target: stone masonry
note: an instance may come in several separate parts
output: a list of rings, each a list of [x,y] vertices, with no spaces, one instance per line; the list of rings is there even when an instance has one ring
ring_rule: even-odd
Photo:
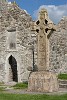
[[[7,2],[7,0],[0,0],[0,82],[7,82],[14,81],[19,82],[28,81],[29,76],[32,70],[38,70],[39,66],[42,66],[38,63],[39,61],[37,55],[40,55],[41,53],[40,51],[38,54],[38,41],[37,37],[39,33],[38,32],[44,28],[43,32],[45,30],[47,35],[51,30],[47,30],[50,29],[51,27],[55,28],[51,25],[54,25],[52,21],[47,17],[48,15],[46,12],[46,17],[44,22],[47,24],[49,21],[50,26],[44,27],[44,25],[42,26],[39,21],[40,20],[40,16],[39,15],[38,20],[34,21],[33,21],[31,17],[26,11],[19,8],[16,3]],[[47,39],[48,49],[46,49],[46,61],[45,59],[44,63],[47,63],[47,70],[53,71],[58,73],[63,72],[63,73],[67,72],[67,52],[66,54],[67,48],[67,28],[67,17],[63,17],[59,23],[57,24],[59,25],[55,25],[57,30],[54,32],[52,33],[51,31],[49,35],[46,36],[48,37]],[[41,45],[41,44],[44,45],[45,43],[43,44],[41,43],[39,47],[40,49]],[[43,66],[45,70],[45,65],[46,64],[43,64],[44,66]],[[43,54],[44,60],[45,58]],[[42,59],[42,54],[41,57]],[[42,17],[44,17],[43,15]],[[42,40],[43,42],[43,39]],[[44,50],[45,52],[45,49]]]
[[[7,7],[5,12],[1,11],[0,22],[0,81],[7,82],[14,81],[13,77],[14,75],[15,77],[14,71],[15,73],[15,69],[12,69],[12,66],[17,67],[16,69],[17,73],[16,71],[17,76],[15,78],[17,79],[18,76],[18,80],[16,81],[20,82],[27,81],[29,76],[30,70],[28,69],[32,69],[33,64],[32,63],[32,47],[31,43],[32,41],[32,37],[30,29],[30,25],[32,21],[32,19],[30,15],[25,12],[25,11],[20,9],[15,3],[9,3],[3,6]],[[9,62],[9,58],[12,57],[11,60],[11,62]],[[11,75],[12,72],[13,76]],[[14,57],[14,61],[13,59]]]
[[[67,17],[64,16],[60,21],[58,24],[57,26],[56,24],[56,31],[54,32],[53,33],[50,38],[49,41],[50,41],[49,44],[50,42],[49,47],[50,49],[49,54],[50,56],[49,57],[50,65],[49,63],[50,67],[49,69],[55,72],[60,73],[67,73]]]
[[[50,72],[46,71],[39,71],[37,72],[33,72],[29,78],[28,87],[28,91],[41,92],[47,92],[45,93],[50,92],[57,92],[58,90],[58,86],[59,88],[57,78],[55,74],[55,73]]]

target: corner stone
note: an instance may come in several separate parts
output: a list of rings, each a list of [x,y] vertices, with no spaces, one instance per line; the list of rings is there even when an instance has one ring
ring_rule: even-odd
[[[28,87],[28,91],[37,92],[57,92],[59,87],[58,84],[57,78],[55,73],[44,71],[40,71],[42,72],[32,72],[29,78]]]

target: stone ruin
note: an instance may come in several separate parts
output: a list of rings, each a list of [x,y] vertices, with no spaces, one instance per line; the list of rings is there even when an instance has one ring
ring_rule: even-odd
[[[0,0],[0,6],[1,4],[0,13],[0,82],[13,82],[11,81],[19,82],[28,81],[28,78],[30,73],[32,69],[32,47],[31,43],[32,41],[32,36],[31,32],[30,27],[32,20],[31,16],[25,12],[26,11],[20,9],[16,4],[17,3],[9,3],[4,1],[6,0]],[[4,8],[6,9],[3,9]]]
[[[31,17],[25,10],[21,10],[17,5],[16,3],[7,2],[7,0],[0,0],[0,82],[10,82],[14,81],[17,82],[21,82],[28,81],[28,77],[30,79],[32,76],[34,73],[34,77],[36,75],[35,81],[37,82],[35,84],[39,83],[39,81],[43,81],[41,80],[38,81],[38,78],[42,79],[46,81],[49,86],[50,90],[48,88],[49,91],[57,91],[58,87],[57,83],[57,81],[56,77],[54,73],[67,73],[67,17],[63,17],[60,22],[56,25],[49,19],[48,14],[46,9],[42,9],[39,13],[38,20],[34,21],[33,21]],[[48,80],[54,80],[53,83],[55,85],[49,85],[48,83],[51,82]],[[37,88],[37,92],[38,91],[42,89]],[[40,84],[40,85],[43,89],[43,85]],[[50,77],[48,79],[47,76],[49,76]],[[44,76],[46,77],[43,78],[43,75]],[[44,81],[43,84],[45,84]],[[51,88],[50,86],[51,86],[53,87]],[[32,74],[30,73],[33,72]],[[45,91],[44,89],[43,91]],[[37,72],[34,72],[35,71]],[[49,75],[48,74],[49,72]],[[30,78],[29,77],[30,75]],[[30,91],[30,88],[29,89]],[[55,87],[55,90],[54,89]]]

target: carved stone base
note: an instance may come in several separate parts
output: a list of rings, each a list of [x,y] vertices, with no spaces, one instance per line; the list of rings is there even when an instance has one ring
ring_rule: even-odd
[[[57,78],[55,74],[55,73],[45,71],[41,71],[39,72],[34,72],[30,75],[28,85],[28,91],[42,92],[57,92],[58,90],[58,86],[59,88]]]

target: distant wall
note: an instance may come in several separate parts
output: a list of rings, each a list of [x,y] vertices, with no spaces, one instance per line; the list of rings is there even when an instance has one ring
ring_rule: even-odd
[[[63,17],[65,18],[62,18],[59,24],[55,26],[57,27],[56,32],[54,32],[51,36],[49,42],[50,40],[50,59],[49,57],[50,65],[50,69],[55,71],[56,72],[60,72],[58,73],[63,72],[63,73],[67,72],[67,17]]]

